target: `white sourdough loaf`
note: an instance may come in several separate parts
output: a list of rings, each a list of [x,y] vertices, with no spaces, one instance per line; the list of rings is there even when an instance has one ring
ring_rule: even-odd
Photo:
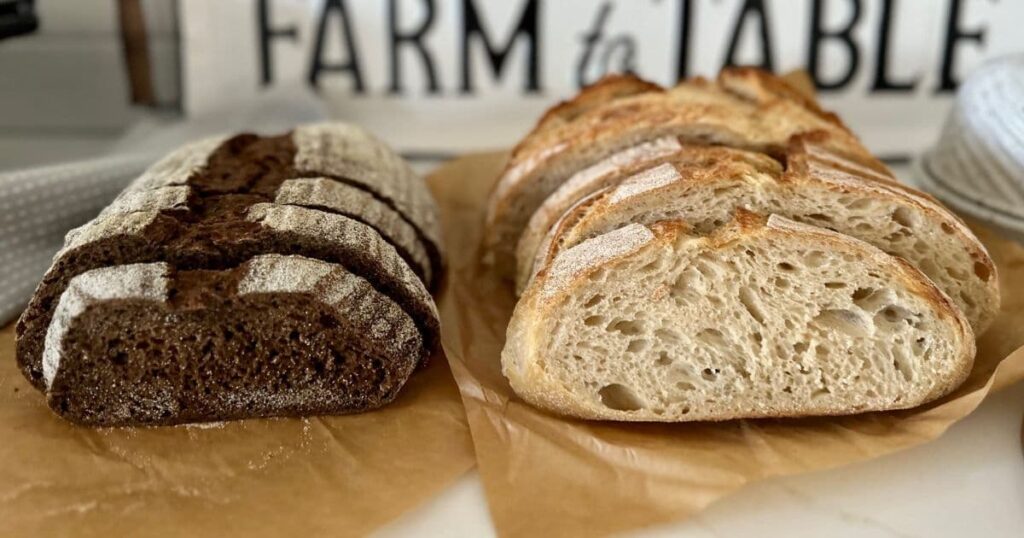
[[[513,313],[502,358],[503,370],[517,394],[539,407],[584,418],[641,421],[723,420],[732,418],[845,414],[912,407],[944,395],[961,383],[971,368],[974,351],[973,334],[964,316],[925,275],[901,260],[848,236],[772,216],[768,219],[740,211],[735,221],[707,237],[689,236],[687,224],[668,221],[647,227],[634,223],[561,252],[529,287]]]
[[[639,421],[680,421],[846,414],[913,407],[948,394],[964,380],[973,365],[975,335],[985,330],[999,313],[1000,299],[996,269],[984,247],[960,219],[928,195],[899,183],[835,116],[783,80],[756,69],[729,68],[713,82],[695,78],[667,90],[633,77],[609,77],[549,111],[515,149],[490,198],[485,223],[487,259],[501,276],[514,276],[520,298],[508,328],[501,366],[516,393],[536,406],[582,418]]]

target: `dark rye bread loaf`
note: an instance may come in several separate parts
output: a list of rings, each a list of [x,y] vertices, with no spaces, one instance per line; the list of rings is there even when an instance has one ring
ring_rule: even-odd
[[[428,192],[419,180],[405,175],[395,158],[380,158],[385,173],[372,170],[372,159],[387,149],[361,131],[341,124],[298,128],[288,135],[273,137],[241,135],[226,139],[209,139],[184,147],[153,166],[92,222],[71,232],[18,324],[17,360],[24,374],[41,390],[48,390],[43,357],[57,343],[48,341],[55,309],[73,278],[93,270],[141,264],[165,264],[169,271],[185,273],[235,270],[256,256],[268,254],[296,255],[323,262],[364,279],[379,295],[406,312],[422,341],[411,359],[415,365],[438,348],[438,323],[436,309],[423,280],[434,281],[441,267],[433,205]],[[300,159],[302,144],[312,147],[317,159]],[[324,155],[324,146],[351,153]],[[331,133],[337,138],[353,137],[357,142],[331,142]],[[334,161],[361,163],[346,168]],[[300,142],[313,132],[315,142]],[[401,186],[401,182],[418,183],[419,187]],[[180,360],[197,360],[185,353]],[[311,168],[314,160],[322,170]],[[291,407],[279,413],[292,414]]]
[[[87,425],[163,424],[282,415],[337,414],[376,408],[393,400],[416,365],[424,347],[419,332],[409,315],[365,280],[333,264],[296,256],[260,255],[234,269],[180,271],[165,263],[122,265],[92,270],[73,278],[59,302],[48,335],[43,367],[49,406],[64,418]]]

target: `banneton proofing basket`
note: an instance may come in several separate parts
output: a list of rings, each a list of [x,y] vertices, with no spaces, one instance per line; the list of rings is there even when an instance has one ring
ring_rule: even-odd
[[[1024,55],[1013,55],[990,62],[977,69],[961,86],[937,143],[915,162],[915,172],[921,186],[964,214],[982,220],[1006,231],[1019,241],[1024,241]]]

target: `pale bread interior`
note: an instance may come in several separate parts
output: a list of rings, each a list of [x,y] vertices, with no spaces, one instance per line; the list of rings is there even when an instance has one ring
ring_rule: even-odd
[[[502,367],[516,392],[535,405],[584,418],[647,421],[726,420],[731,418],[839,414],[913,407],[949,392],[965,378],[973,358],[973,336],[964,318],[920,272],[864,243],[841,235],[773,217],[766,223],[735,223],[709,237],[698,238],[679,232],[680,225],[646,227],[634,224],[587,241],[560,253],[552,265],[531,284],[512,317]]]

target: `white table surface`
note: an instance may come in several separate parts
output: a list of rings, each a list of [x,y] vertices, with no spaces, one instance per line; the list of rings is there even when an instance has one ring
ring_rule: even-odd
[[[797,538],[827,536],[831,538],[882,536],[935,538],[973,536],[1018,538],[1024,536],[1024,453],[1021,432],[1024,415],[1024,383],[989,397],[974,414],[954,426],[936,441],[881,458],[828,471],[759,482],[723,499],[696,516],[679,523],[637,531],[633,536],[658,537],[745,537],[752,536]],[[434,499],[377,532],[382,537],[430,536],[449,537],[485,537],[494,535],[478,474],[473,470]],[[0,161],[23,166],[45,162],[53,153],[68,155],[51,147],[7,148],[0,145]],[[896,167],[896,174],[909,181],[908,167]]]

